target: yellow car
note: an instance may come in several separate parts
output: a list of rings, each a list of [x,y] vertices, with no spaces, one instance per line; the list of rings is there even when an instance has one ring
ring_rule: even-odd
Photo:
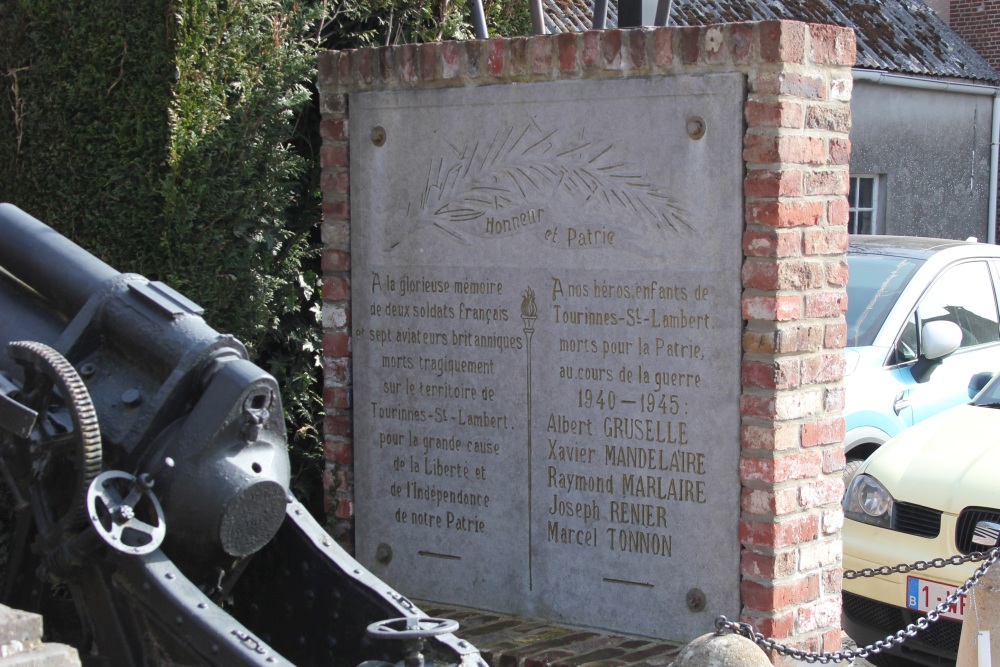
[[[919,423],[887,442],[861,466],[850,482],[844,501],[844,570],[859,570],[947,559],[989,549],[997,543],[1000,517],[1000,378],[998,374],[969,404],[953,408]],[[949,598],[972,574],[981,563],[971,562],[883,576],[844,579],[843,629],[861,647],[902,630]],[[963,616],[968,610],[967,596],[945,609],[940,620],[872,663],[884,665],[955,665]]]

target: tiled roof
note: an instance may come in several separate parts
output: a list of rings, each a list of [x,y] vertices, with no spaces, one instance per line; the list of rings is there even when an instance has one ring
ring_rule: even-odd
[[[857,37],[857,67],[914,75],[968,79],[994,83],[1000,82],[1000,75],[921,0],[673,0],[669,25],[683,26],[780,19],[853,27]],[[583,31],[592,27],[592,3],[587,0],[543,0],[547,28],[552,32]],[[608,0],[607,28],[617,27],[617,0]]]

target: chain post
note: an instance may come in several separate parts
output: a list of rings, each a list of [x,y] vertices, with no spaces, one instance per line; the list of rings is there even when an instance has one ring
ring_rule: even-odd
[[[905,573],[973,562],[984,561],[973,573],[965,583],[927,614],[905,628],[865,647],[829,653],[816,653],[803,651],[778,642],[754,631],[751,624],[731,621],[722,615],[715,619],[716,632],[720,634],[727,630],[748,638],[766,651],[770,651],[812,664],[816,663],[825,664],[850,661],[859,658],[865,659],[904,642],[925,630],[938,620],[945,611],[968,593],[988,569],[1000,559],[1000,545],[987,552],[973,552],[964,556],[958,555],[947,558],[936,558],[929,561],[918,561],[912,564],[903,564],[858,570],[845,570],[844,579],[851,579],[880,576],[896,573]]]

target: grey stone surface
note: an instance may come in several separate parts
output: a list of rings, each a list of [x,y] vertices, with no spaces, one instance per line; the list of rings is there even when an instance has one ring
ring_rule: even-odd
[[[40,644],[43,631],[43,620],[41,615],[11,608],[0,604],[0,646],[5,646],[17,644],[22,645]]]
[[[763,650],[750,640],[740,635],[711,633],[699,637],[682,649],[672,667],[768,667],[772,664]]]
[[[76,649],[62,644],[44,644],[34,649],[24,652],[20,652],[4,657],[0,657],[0,667],[78,667],[82,664]]]
[[[352,300],[358,557],[378,575],[413,597],[685,642],[709,630],[716,614],[739,614],[739,452],[741,197],[744,82],[741,75],[716,74],[669,78],[579,81],[433,90],[395,90],[351,95]]]
[[[73,648],[62,644],[42,644],[43,626],[43,619],[41,615],[0,605],[0,667],[75,667],[81,664],[77,651]]]

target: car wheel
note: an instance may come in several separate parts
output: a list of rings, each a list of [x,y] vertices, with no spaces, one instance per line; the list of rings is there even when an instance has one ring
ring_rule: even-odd
[[[862,465],[865,459],[849,458],[846,462],[843,474],[845,489],[847,487],[857,471]]]

